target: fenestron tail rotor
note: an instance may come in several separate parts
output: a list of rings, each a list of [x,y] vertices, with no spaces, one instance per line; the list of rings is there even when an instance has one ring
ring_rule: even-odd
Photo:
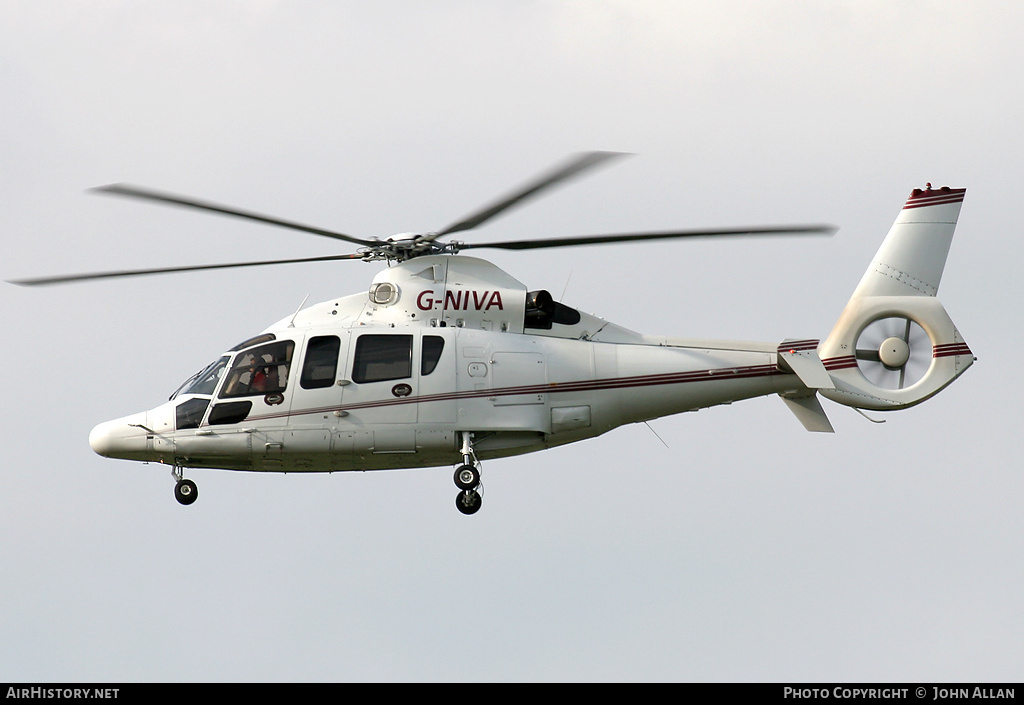
[[[932,361],[932,344],[927,332],[912,319],[902,316],[891,316],[875,320],[863,329],[857,341],[855,354],[858,366],[867,379],[880,388],[889,389],[901,389],[911,386],[924,377]]]
[[[36,286],[144,275],[295,263],[345,260],[405,260],[429,254],[454,254],[464,249],[489,249],[521,250],[683,238],[821,234],[833,234],[837,228],[823,225],[744,228],[708,230],[682,230],[559,237],[545,239],[500,241],[477,244],[442,240],[450,235],[476,228],[514,207],[574,178],[625,155],[617,152],[586,152],[572,157],[565,162],[533,179],[490,204],[477,210],[439,231],[384,239],[366,239],[194,198],[123,184],[114,184],[96,188],[92,191],[217,214],[326,237],[359,246],[357,252],[317,257],[110,271],[15,280],[10,283],[28,286]]]

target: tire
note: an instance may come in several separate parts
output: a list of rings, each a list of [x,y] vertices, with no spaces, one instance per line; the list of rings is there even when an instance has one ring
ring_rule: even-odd
[[[480,484],[480,474],[478,469],[469,465],[461,465],[456,470],[454,476],[454,482],[459,489],[466,491],[473,490]]]
[[[459,493],[456,498],[456,505],[459,511],[465,515],[470,515],[474,514],[480,509],[482,502],[480,494],[474,490],[466,490]]]
[[[174,492],[176,500],[183,505],[190,505],[197,499],[198,493],[197,486],[193,481],[186,479],[182,479],[176,483]]]

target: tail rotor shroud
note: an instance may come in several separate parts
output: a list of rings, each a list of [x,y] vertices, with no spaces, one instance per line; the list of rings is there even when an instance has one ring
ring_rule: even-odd
[[[892,316],[874,320],[866,326],[859,336],[856,346],[856,357],[858,368],[871,383],[884,389],[902,389],[913,385],[924,377],[932,363],[932,341],[923,327],[911,318],[902,316]]]

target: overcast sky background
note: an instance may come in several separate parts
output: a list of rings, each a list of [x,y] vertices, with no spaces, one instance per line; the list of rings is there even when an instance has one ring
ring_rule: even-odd
[[[6,364],[0,485],[0,681],[507,680],[904,681],[1019,680],[1022,674],[1024,491],[1021,469],[1021,374],[1011,359],[1022,344],[1019,195],[1024,180],[1023,9],[1019,2],[885,1],[545,2],[43,2],[0,2],[0,278],[333,254],[348,251],[325,238],[84,192],[89,187],[121,181],[182,193],[365,237],[441,228],[574,152],[601,148],[635,154],[465,235],[490,240],[642,230],[829,222],[841,227],[836,236],[493,253],[489,258],[531,288],[548,288],[567,303],[643,333],[769,341],[825,337],[911,189],[929,183],[969,188],[939,295],[979,362],[929,403],[870,423],[852,410],[824,402],[837,434],[809,434],[775,396],[660,420],[635,426],[553,451],[484,463],[484,508],[472,518],[456,512],[450,469],[308,476],[192,471],[201,495],[190,508],[174,502],[169,468],[96,457],[86,441],[94,424],[158,405],[190,374],[236,343],[310,302],[365,290],[379,265],[348,262],[139,278],[41,289],[0,285]]]

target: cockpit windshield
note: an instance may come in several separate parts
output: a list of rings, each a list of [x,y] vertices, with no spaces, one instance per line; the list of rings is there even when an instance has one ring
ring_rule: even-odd
[[[180,395],[192,394],[212,396],[230,360],[230,356],[223,356],[212,363],[188,379],[169,398],[173,399]]]
[[[191,394],[212,396],[218,385],[230,360],[230,356],[223,356],[187,379],[168,399],[172,400],[181,395]],[[256,344],[275,340],[276,336],[271,333],[264,333],[248,339],[231,348],[228,352],[235,352]]]

